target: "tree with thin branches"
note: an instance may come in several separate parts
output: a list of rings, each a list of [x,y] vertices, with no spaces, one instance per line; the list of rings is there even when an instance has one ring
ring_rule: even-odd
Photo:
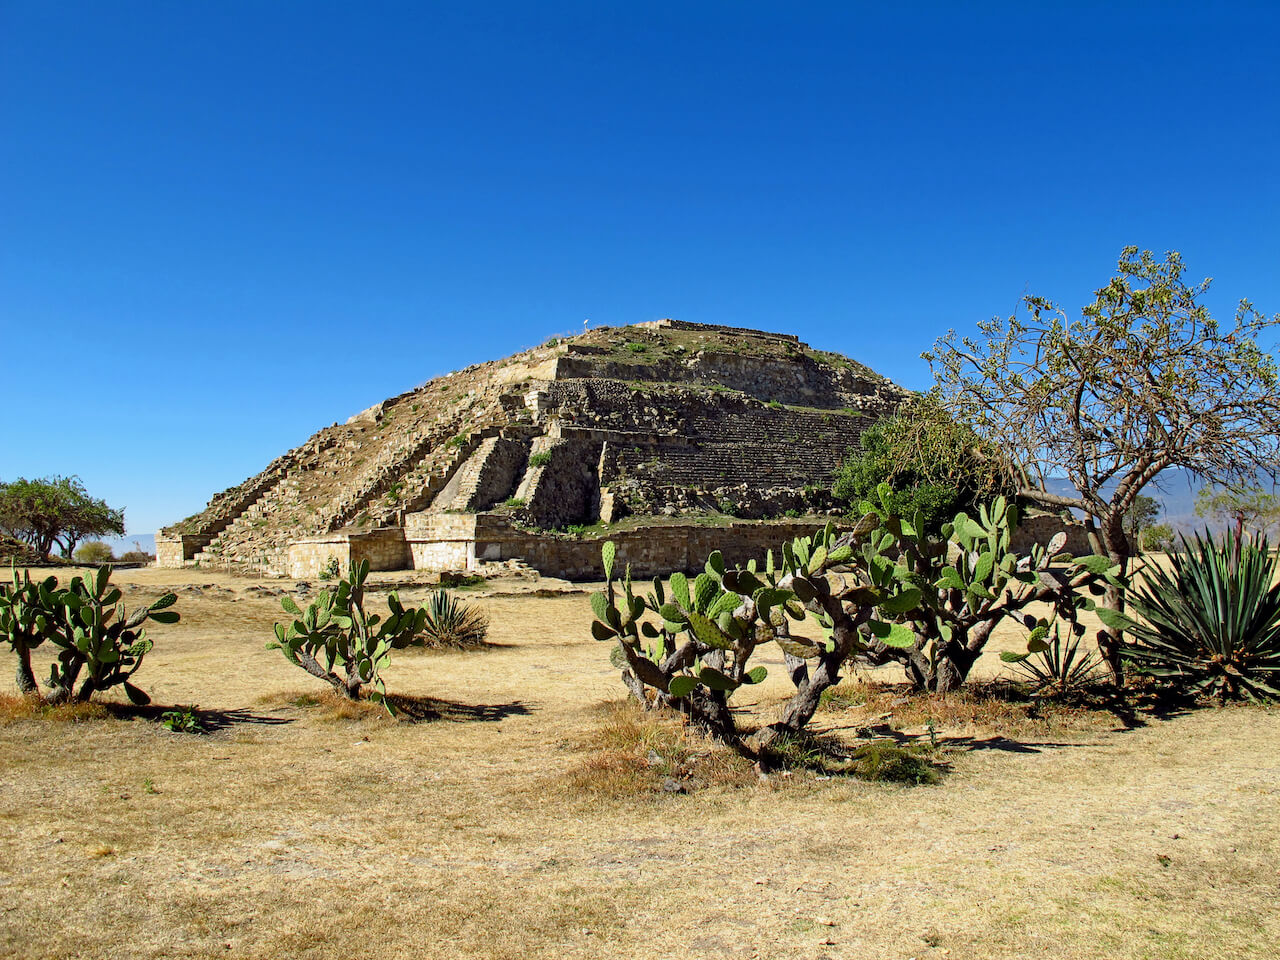
[[[1171,251],[1162,259],[1128,246],[1119,259],[1118,272],[1074,320],[1051,300],[1028,295],[1014,316],[979,324],[980,336],[960,338],[952,330],[922,356],[931,364],[938,399],[955,416],[1007,453],[1005,464],[1021,498],[1048,508],[1082,515],[1094,552],[1108,556],[1124,575],[1133,551],[1125,520],[1142,491],[1166,470],[1179,467],[1194,471],[1209,482],[1232,485],[1280,474],[1280,383],[1271,349],[1280,316],[1267,317],[1242,300],[1231,324],[1219,324],[1200,301],[1212,281],[1187,282],[1181,255]],[[1116,680],[1122,679],[1119,630],[1109,626],[1098,633],[1099,646]],[[1121,611],[1124,598],[1117,587],[1109,587],[1103,605]],[[1052,492],[1050,480],[1065,477],[1076,493]]]

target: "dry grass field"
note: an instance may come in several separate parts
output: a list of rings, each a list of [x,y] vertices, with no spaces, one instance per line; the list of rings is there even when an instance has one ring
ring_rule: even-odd
[[[173,733],[149,716],[89,707],[40,717],[9,696],[0,715],[0,956],[26,958],[539,958],[543,957],[920,958],[1262,958],[1280,956],[1280,711],[1240,707],[1144,716],[1130,729],[1111,716],[1065,711],[1034,719],[1003,717],[998,710],[935,705],[944,774],[935,786],[905,787],[797,771],[761,778],[732,757],[616,705],[623,693],[604,646],[589,639],[589,598],[580,590],[553,596],[468,594],[492,619],[489,649],[458,653],[401,651],[386,676],[413,716],[400,721],[330,700],[320,684],[265,647],[287,582],[242,580],[204,571],[120,571],[128,602],[177,588],[182,623],[152,628],[156,646],[137,678],[159,705],[198,704],[211,733]],[[849,685],[815,724],[833,737],[852,738],[863,724],[887,722],[921,739],[935,704],[906,704],[898,694]],[[740,704],[766,718],[786,689],[778,656],[764,658],[774,675]],[[688,793],[649,789],[670,774]]]

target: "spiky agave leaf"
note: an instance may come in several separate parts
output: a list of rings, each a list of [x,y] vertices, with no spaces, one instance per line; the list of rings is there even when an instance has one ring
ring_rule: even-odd
[[[1129,626],[1130,638],[1123,653],[1140,671],[1179,683],[1194,693],[1220,697],[1280,701],[1280,584],[1274,583],[1280,568],[1280,558],[1271,556],[1267,540],[1240,544],[1238,556],[1229,534],[1219,539],[1207,532],[1203,538],[1197,533],[1192,543],[1182,537],[1182,549],[1170,555],[1170,568],[1148,567],[1143,581],[1131,590],[1128,598],[1138,621]]]

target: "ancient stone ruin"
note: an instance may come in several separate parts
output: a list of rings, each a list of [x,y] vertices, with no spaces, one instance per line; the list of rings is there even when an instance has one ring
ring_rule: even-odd
[[[336,560],[339,570],[364,557],[374,569],[477,569],[488,563],[522,562],[553,576],[598,576],[599,534],[618,541],[636,576],[670,572],[700,562],[712,548],[747,556],[815,525],[815,519],[831,511],[830,478],[867,424],[895,409],[907,392],[845,356],[812,350],[794,336],[665,320],[621,328],[602,328],[443,376],[324,429],[240,485],[215,496],[203,511],[157,534],[157,565],[215,567],[269,575],[313,577]]]

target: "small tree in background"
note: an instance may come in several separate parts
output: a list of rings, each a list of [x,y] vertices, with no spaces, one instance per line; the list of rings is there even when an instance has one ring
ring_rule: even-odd
[[[75,552],[74,557],[77,562],[87,565],[97,566],[114,560],[114,553],[110,546],[100,541],[89,541],[78,548]]]
[[[1145,552],[1167,552],[1172,549],[1174,540],[1174,532],[1172,526],[1167,523],[1158,523],[1150,526],[1143,530],[1141,536],[1141,549]]]
[[[1154,498],[1146,495],[1138,495],[1130,506],[1125,521],[1126,534],[1130,543],[1136,547],[1140,553],[1146,548],[1146,532],[1154,523],[1160,514],[1160,505]]]
[[[55,545],[60,546],[64,557],[70,558],[83,538],[124,534],[124,510],[107,506],[105,501],[91,497],[78,477],[54,476],[30,481],[23,478],[7,483],[0,483],[0,531],[29,543],[43,556],[50,555]]]
[[[951,331],[923,355],[933,369],[939,403],[986,441],[1003,448],[1020,498],[1051,508],[1081,512],[1095,552],[1109,556],[1124,574],[1132,550],[1124,520],[1145,486],[1171,466],[1191,469],[1212,483],[1255,482],[1259,470],[1275,479],[1280,470],[1280,380],[1269,343],[1280,316],[1268,318],[1242,300],[1230,326],[1220,326],[1199,302],[1211,282],[1186,283],[1181,255],[1171,251],[1163,261],[1129,246],[1119,259],[1118,272],[1074,321],[1051,300],[1027,296],[1020,314],[979,324],[981,336],[960,339]],[[1122,679],[1119,630],[1105,629],[1098,642],[1115,679]],[[1048,481],[1064,476],[1078,492],[1074,496],[1051,492]],[[1118,610],[1124,604],[1119,587],[1108,585],[1104,605]]]
[[[899,516],[922,515],[926,532],[934,535],[959,512],[974,510],[977,503],[1014,492],[1001,451],[949,415],[933,397],[919,397],[899,410],[896,414],[869,427],[859,436],[861,450],[843,463],[832,486],[833,496],[850,504],[850,514],[862,515],[858,507],[863,501],[878,499],[881,484],[889,484],[888,510]]]
[[[1195,506],[1195,515],[1210,520],[1227,521],[1235,524],[1238,535],[1247,526],[1265,534],[1280,521],[1280,497],[1256,487],[1222,488],[1213,488],[1206,486],[1199,491]]]

